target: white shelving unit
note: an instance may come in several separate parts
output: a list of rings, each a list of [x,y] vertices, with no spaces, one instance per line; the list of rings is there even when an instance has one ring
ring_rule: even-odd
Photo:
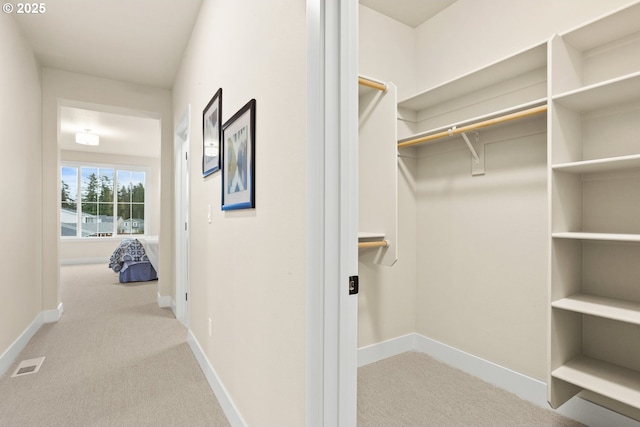
[[[637,338],[640,333],[640,287],[637,282],[640,259],[640,54],[640,3],[636,3],[552,39],[549,46],[551,59],[550,82],[549,126],[551,231],[550,236],[550,284],[549,403],[556,408],[583,389],[590,392],[590,400],[617,401],[616,410],[637,418],[640,413],[640,344]]]
[[[414,144],[457,139],[469,148],[471,159],[471,175],[485,175],[484,142],[480,137],[480,130],[490,126],[494,127],[515,120],[521,123],[545,112],[547,103],[547,43],[542,43],[458,78],[415,95],[398,103],[398,134],[399,148],[404,149]],[[466,132],[475,132],[467,137]]]
[[[460,126],[476,122],[546,104],[547,100],[547,44],[543,43],[443,84],[426,90],[398,103],[398,116],[400,121],[398,140],[403,141],[448,129],[454,126]]]

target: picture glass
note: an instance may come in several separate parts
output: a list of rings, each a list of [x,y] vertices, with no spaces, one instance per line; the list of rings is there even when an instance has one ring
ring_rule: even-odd
[[[206,108],[203,114],[203,175],[206,176],[220,169],[220,157],[221,111],[221,91],[219,90]]]

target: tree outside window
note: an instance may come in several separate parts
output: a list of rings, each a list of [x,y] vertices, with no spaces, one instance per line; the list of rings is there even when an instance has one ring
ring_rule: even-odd
[[[114,168],[86,166],[77,167],[73,166],[62,166],[61,171],[61,237],[110,237],[116,235],[144,234],[145,216],[145,172],[141,171],[121,170]]]

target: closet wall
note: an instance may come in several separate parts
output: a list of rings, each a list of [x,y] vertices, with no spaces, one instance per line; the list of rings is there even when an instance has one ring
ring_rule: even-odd
[[[471,155],[460,136],[416,148],[402,149],[401,163],[410,165],[409,174],[399,173],[400,254],[398,264],[382,274],[387,275],[379,288],[398,286],[407,247],[415,245],[415,301],[407,302],[405,309],[414,313],[415,332],[547,383],[548,287],[548,227],[546,114],[526,120],[484,129],[479,132],[480,143],[485,147],[485,175],[471,176]],[[550,1],[460,0],[414,30],[403,26],[405,44],[401,44],[396,27],[371,10],[361,6],[360,25],[360,73],[381,79],[396,79],[399,100],[450,81],[538,44],[546,51],[546,43],[552,34],[564,31],[628,3],[622,0],[602,1]],[[366,303],[371,290],[362,285],[360,333],[373,329],[377,316],[384,316],[390,309],[371,310]],[[391,52],[371,48],[387,29],[394,43]],[[390,339],[366,335],[359,340],[361,345]],[[400,57],[409,46],[414,46],[413,56],[404,61]],[[411,80],[407,71],[413,67],[415,77]],[[404,132],[405,122],[400,121],[399,132]]]
[[[416,219],[415,186],[416,160],[412,158],[398,158],[398,229],[397,240],[389,243],[397,246],[398,261],[391,267],[371,261],[371,254],[380,251],[376,249],[360,250],[359,276],[360,280],[358,346],[363,347],[415,332],[416,236],[415,229]],[[393,82],[397,87],[397,99],[406,98],[415,88],[415,66],[414,33],[413,29],[361,5],[359,11],[359,48],[360,74],[386,82]],[[361,197],[360,210],[375,214],[380,211],[379,202],[367,197]],[[380,141],[368,141],[360,139],[361,150],[367,150],[371,143],[396,145],[395,139]],[[360,192],[368,194],[378,191],[368,182],[360,182]],[[377,119],[360,115],[360,130],[367,125],[366,121]],[[361,110],[369,107],[372,103],[361,100]],[[390,95],[372,94],[376,97]],[[387,231],[383,230],[362,230],[367,231]]]

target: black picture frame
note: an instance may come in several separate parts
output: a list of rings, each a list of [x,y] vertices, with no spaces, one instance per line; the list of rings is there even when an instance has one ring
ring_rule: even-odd
[[[203,141],[202,164],[202,170],[203,178],[219,170],[221,165],[220,158],[220,145],[222,133],[222,88],[219,88],[215,94],[211,99],[203,111]]]
[[[222,210],[230,210],[255,208],[255,147],[256,99],[251,99],[222,126]]]

